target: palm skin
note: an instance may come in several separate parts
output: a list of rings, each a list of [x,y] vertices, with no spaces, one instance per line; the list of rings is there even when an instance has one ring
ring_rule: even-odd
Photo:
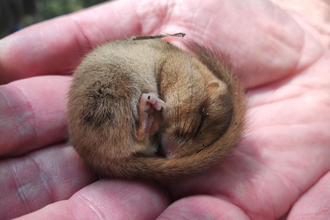
[[[301,4],[299,9],[283,1],[275,1],[281,8],[266,0],[252,1],[176,1],[145,1],[138,3],[131,1],[119,1],[102,5],[91,9],[33,26],[0,41],[0,83],[10,83],[0,87],[0,153],[2,159],[0,163],[0,214],[4,219],[19,216],[23,219],[51,218],[58,219],[86,218],[135,219],[235,219],[326,219],[330,214],[330,159],[330,71],[329,38],[321,32],[329,28],[322,16],[327,9],[315,3],[315,8]],[[236,74],[248,88],[247,99],[248,103],[247,128],[243,138],[233,156],[206,174],[186,181],[168,183],[165,190],[162,186],[141,181],[111,180],[96,180],[80,160],[70,145],[60,143],[67,139],[65,108],[66,98],[71,76],[67,76],[92,46],[133,34],[143,35],[184,32],[187,38],[200,41],[213,48],[229,55]],[[308,16],[305,11],[318,9],[318,16]]]

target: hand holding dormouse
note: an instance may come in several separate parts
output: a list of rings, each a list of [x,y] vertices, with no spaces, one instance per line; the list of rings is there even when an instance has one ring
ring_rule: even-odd
[[[326,216],[328,212],[329,156],[329,117],[329,61],[329,38],[326,34],[326,18],[328,7],[325,1],[315,1],[297,5],[287,1],[276,1],[277,6],[268,1],[211,1],[200,3],[168,1],[144,1],[137,4],[133,1],[117,1],[30,27],[0,41],[0,81],[9,84],[1,86],[0,130],[1,174],[1,217],[10,218],[30,213],[30,219],[55,217],[64,219],[69,216],[94,218],[98,216],[155,218],[159,216],[176,219],[179,214],[189,219],[199,216],[214,218],[228,214],[234,219],[253,218],[275,219],[287,214],[288,218],[302,219],[305,215],[314,218],[321,207]],[[178,183],[168,183],[166,187],[140,181],[114,180],[95,180],[71,147],[60,142],[67,140],[66,99],[71,81],[70,75],[81,60],[94,46],[133,35],[151,35],[161,33],[175,33],[177,30],[186,33],[185,39],[198,40],[213,48],[229,55],[236,75],[248,88],[247,130],[242,141],[230,159],[203,176]]]

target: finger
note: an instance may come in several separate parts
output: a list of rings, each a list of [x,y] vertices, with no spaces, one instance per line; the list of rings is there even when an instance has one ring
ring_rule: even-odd
[[[62,144],[33,152],[22,157],[0,161],[0,216],[4,219],[8,219],[32,212],[54,202],[70,198],[76,192],[93,181],[93,178],[88,169],[80,159],[72,147]]]
[[[223,220],[238,219],[242,220],[246,219],[250,219],[242,210],[230,203],[221,199],[210,196],[204,195],[188,197],[179,200],[170,205],[157,219],[158,220],[174,219],[178,220],[183,219],[207,219],[211,220],[213,219],[218,220],[225,219]]]
[[[182,18],[183,12],[171,14],[172,23],[165,27],[166,32],[172,32],[177,28],[183,27],[182,31],[187,34],[185,38],[199,41],[206,44],[213,50],[218,51],[228,57],[235,74],[240,78],[247,87],[256,87],[281,79],[298,72],[312,64],[322,54],[322,50],[312,37],[305,33],[288,14],[267,0],[261,0],[255,1],[245,0],[223,1],[208,1],[206,5],[199,2],[192,4],[182,4],[185,11],[194,12],[192,17],[188,17]],[[178,19],[180,23],[176,22]]]
[[[82,58],[93,46],[98,45],[107,41],[129,36],[133,34],[151,34],[163,32],[175,33],[180,32],[187,32],[187,39],[201,41],[215,50],[219,50],[229,55],[234,66],[238,66],[237,73],[243,78],[247,86],[251,87],[277,80],[305,68],[317,58],[322,52],[316,43],[306,34],[301,29],[286,13],[267,1],[261,0],[255,2],[238,0],[234,1],[210,1],[206,4],[196,1],[195,5],[189,2],[172,0],[166,1],[141,1],[137,4],[131,0],[110,2],[75,14],[62,17],[27,28],[5,39],[0,42],[0,83],[34,75],[53,74],[65,74],[72,71]],[[17,65],[18,59],[21,65]]]
[[[322,219],[328,219],[330,215],[330,172],[329,172],[321,178],[318,182],[299,198],[292,208],[288,216],[287,220],[296,219],[313,219],[317,220]]]
[[[175,199],[177,199],[193,195],[210,195],[222,198],[238,207],[252,219],[276,219],[280,217],[289,210],[290,206],[298,198],[299,193],[293,184],[283,178],[275,172],[273,172],[254,158],[252,158],[240,152],[235,152],[233,156],[226,161],[222,162],[219,166],[205,174],[187,181],[172,183],[169,188],[170,195]]]
[[[22,154],[30,151],[50,144],[59,142],[67,138],[66,111],[66,98],[69,85],[71,81],[71,77],[57,76],[45,76],[26,79],[14,82],[10,84],[0,86],[0,156],[5,157]]]
[[[327,47],[327,45],[330,45],[330,39],[329,35],[323,33],[328,33],[329,27],[329,23],[326,18],[327,18],[330,12],[330,1],[324,1],[320,0],[314,1],[307,1],[301,4],[296,4],[295,0],[286,1],[288,0],[270,0],[275,4],[284,9],[294,17],[298,22],[309,21],[304,28],[308,29],[313,35],[317,39],[322,42],[324,47]],[[296,18],[301,18],[302,20],[298,21],[300,20]]]
[[[135,7],[136,2],[116,1],[84,11],[41,23],[22,30],[0,41],[0,83],[4,83],[18,79],[39,75],[52,74],[67,74],[71,72],[80,61],[83,56],[93,47],[107,41],[123,37],[132,32],[138,32],[139,24],[139,20],[136,16]]]
[[[84,219],[142,219],[140,220],[154,219],[168,206],[169,200],[160,189],[155,186],[148,183],[138,182],[137,181],[133,182],[121,180],[101,180],[84,188],[71,197],[69,200],[58,202],[48,206],[40,210],[20,218],[18,218],[23,220],[34,219]]]

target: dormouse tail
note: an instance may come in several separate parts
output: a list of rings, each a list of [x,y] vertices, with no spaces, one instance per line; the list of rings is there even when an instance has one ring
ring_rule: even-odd
[[[216,142],[199,152],[188,157],[173,159],[147,158],[141,159],[140,158],[135,162],[145,168],[142,172],[145,171],[146,176],[152,179],[158,179],[171,178],[178,179],[188,177],[202,172],[209,168],[214,166],[224,159],[231,155],[233,149],[240,140],[245,127],[245,116],[246,110],[245,95],[245,91],[242,85],[241,86],[232,72],[228,61],[221,53],[217,53],[197,43],[190,43],[188,47],[191,53],[211,71],[214,75],[228,86],[233,105],[233,112],[231,121],[226,131]],[[218,62],[220,58],[223,62]]]
[[[113,164],[114,169],[102,167],[101,170],[108,169],[107,173],[111,176],[120,177],[145,178],[154,180],[175,179],[182,179],[199,174],[216,165],[231,154],[233,149],[240,140],[245,126],[245,117],[246,107],[243,87],[237,82],[235,75],[231,72],[229,64],[224,61],[223,63],[219,62],[219,57],[222,58],[221,54],[216,54],[212,51],[196,43],[189,44],[189,49],[193,55],[207,67],[217,78],[226,83],[228,87],[232,99],[233,107],[232,119],[226,131],[219,139],[209,146],[200,151],[190,156],[180,158],[170,159],[155,157],[131,157],[126,160],[128,161],[121,161]],[[129,169],[130,173],[126,173]]]

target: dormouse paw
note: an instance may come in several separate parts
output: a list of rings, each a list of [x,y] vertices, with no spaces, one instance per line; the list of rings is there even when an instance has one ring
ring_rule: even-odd
[[[158,131],[160,120],[160,114],[159,114],[162,109],[165,109],[165,102],[158,98],[158,96],[154,93],[143,93],[140,98],[139,103],[138,110],[139,120],[139,124],[136,133],[136,137],[138,141],[141,141],[145,139],[147,135],[152,134],[153,134]]]

